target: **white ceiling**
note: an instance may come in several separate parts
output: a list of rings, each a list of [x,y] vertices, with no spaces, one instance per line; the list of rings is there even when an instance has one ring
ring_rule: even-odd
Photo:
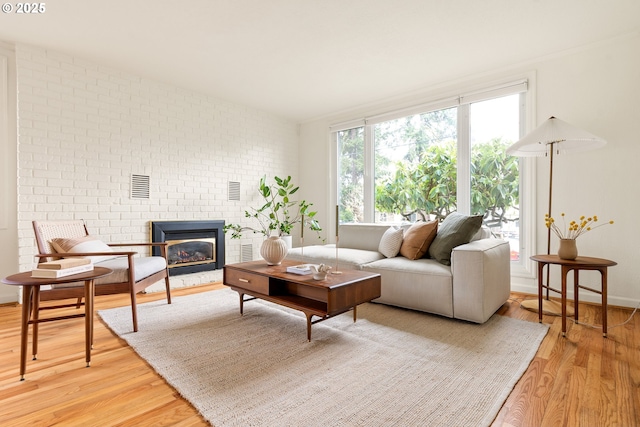
[[[456,79],[488,72],[635,31],[640,30],[640,0],[189,0],[45,0],[46,11],[39,15],[0,14],[0,40],[32,44],[89,59],[125,71],[264,110],[298,121],[305,121]]]

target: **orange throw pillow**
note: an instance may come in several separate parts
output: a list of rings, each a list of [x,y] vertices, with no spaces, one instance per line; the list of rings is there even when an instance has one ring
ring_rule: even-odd
[[[415,260],[423,257],[427,252],[430,245],[436,236],[438,227],[438,220],[426,222],[415,222],[409,229],[405,231],[402,245],[400,249],[400,254],[405,257],[411,260]]]

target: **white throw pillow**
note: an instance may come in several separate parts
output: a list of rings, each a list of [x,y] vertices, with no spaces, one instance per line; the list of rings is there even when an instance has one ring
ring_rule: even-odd
[[[493,237],[492,236],[490,229],[486,226],[483,225],[478,231],[471,239],[470,241],[474,241],[489,238]]]
[[[77,253],[106,252],[113,252],[113,249],[105,243],[95,237],[89,235],[87,236],[76,238],[56,238],[51,240],[50,242],[55,251],[61,253]],[[103,261],[115,258],[118,256],[114,255],[112,256],[85,256],[85,258],[91,259],[93,263],[97,263]]]
[[[391,228],[387,229],[381,238],[378,249],[381,254],[388,258],[395,257],[397,256],[400,250],[403,240],[403,228],[389,227]]]

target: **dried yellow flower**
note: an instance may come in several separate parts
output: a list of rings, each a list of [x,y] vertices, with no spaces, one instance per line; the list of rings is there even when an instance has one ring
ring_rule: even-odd
[[[592,227],[591,224],[598,221],[598,217],[595,215],[591,217],[581,216],[579,219],[580,222],[573,220],[569,222],[568,227],[564,220],[565,214],[561,213],[565,229],[563,230],[555,224],[554,218],[549,216],[549,214],[545,214],[545,226],[553,231],[560,239],[574,239],[587,232],[604,225],[609,224],[613,224],[614,220]]]

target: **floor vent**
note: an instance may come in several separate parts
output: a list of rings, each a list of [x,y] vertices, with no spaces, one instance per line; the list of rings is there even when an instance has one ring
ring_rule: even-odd
[[[245,262],[252,261],[253,259],[253,249],[252,244],[244,244],[246,245],[241,245],[241,262]]]
[[[133,174],[131,176],[131,183],[130,187],[131,191],[130,196],[133,199],[150,199],[150,176]]]

